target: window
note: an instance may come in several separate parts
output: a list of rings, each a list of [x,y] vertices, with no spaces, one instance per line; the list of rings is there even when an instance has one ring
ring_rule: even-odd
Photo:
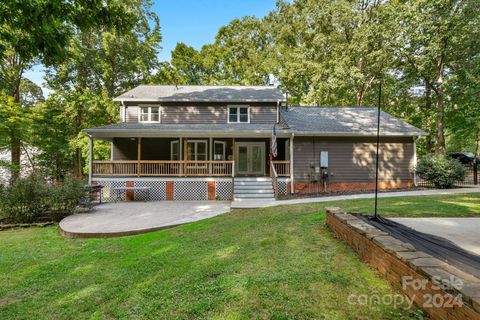
[[[203,140],[189,140],[187,144],[187,160],[196,161],[203,161],[207,160],[207,141]]]
[[[173,141],[171,141],[170,144],[171,150],[170,155],[170,159],[173,160],[180,160],[179,153],[180,155],[179,145],[179,141],[177,140]]]
[[[157,106],[141,106],[143,107],[139,107],[139,122],[149,122],[151,123],[160,122],[160,108]]]
[[[229,106],[228,109],[228,122],[231,123],[249,123],[249,107],[247,106]]]
[[[213,160],[220,161],[226,160],[225,159],[225,145],[226,145],[224,141],[214,141],[214,145]]]

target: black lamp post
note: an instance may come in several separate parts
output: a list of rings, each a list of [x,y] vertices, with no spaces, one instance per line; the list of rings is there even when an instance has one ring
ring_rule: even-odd
[[[380,78],[378,96],[377,118],[377,124],[376,145],[376,163],[375,184],[375,195],[374,214],[374,218],[377,219],[378,212],[378,182],[379,160],[379,154],[380,132],[380,127],[381,105],[382,85],[382,81]]]

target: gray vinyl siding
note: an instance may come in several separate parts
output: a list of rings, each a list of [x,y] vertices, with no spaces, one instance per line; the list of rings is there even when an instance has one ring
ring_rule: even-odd
[[[137,123],[138,121],[138,107],[134,106],[129,106],[131,107],[127,107],[126,120],[126,122],[133,123]]]
[[[170,141],[176,139],[164,139],[142,138],[141,149],[141,160],[170,160]],[[112,160],[137,160],[138,148],[137,139],[123,138],[114,138],[112,146]]]
[[[207,123],[212,124],[223,124],[228,123],[228,108],[226,104],[219,104],[215,105],[200,103],[194,105],[176,104],[169,104],[163,103],[161,106],[161,123],[166,124],[203,124]],[[277,110],[276,105],[268,104],[250,104],[250,123],[261,124],[275,123],[277,119]],[[131,123],[138,123],[138,106],[134,105],[127,106],[127,115],[126,122]]]
[[[265,107],[255,106],[251,106],[250,109],[250,123],[266,124],[271,123],[275,123],[277,119],[277,110],[276,106]]]
[[[213,124],[220,123],[226,123],[227,115],[227,110],[226,106],[162,106],[162,114],[161,123],[168,124],[196,124],[209,123]]]
[[[315,173],[315,167],[320,165],[320,151],[328,151],[329,157],[329,180],[333,182],[371,182],[375,175],[375,140],[371,138],[333,138],[311,137],[294,137],[294,179],[299,182],[307,182],[319,179],[319,175]],[[414,146],[412,138],[382,138],[380,146],[379,171],[379,181],[403,182],[413,180],[412,172],[414,153]]]

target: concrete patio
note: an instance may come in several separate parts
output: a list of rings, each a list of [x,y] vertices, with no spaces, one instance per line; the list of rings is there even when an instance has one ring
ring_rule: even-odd
[[[107,203],[96,206],[92,213],[78,214],[69,216],[62,220],[59,225],[61,234],[69,237],[86,238],[118,236],[138,234],[167,228],[200,220],[216,216],[230,211],[230,202],[216,201],[164,201],[160,202],[129,202]]]

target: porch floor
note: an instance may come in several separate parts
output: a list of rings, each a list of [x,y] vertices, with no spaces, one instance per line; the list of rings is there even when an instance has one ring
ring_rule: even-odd
[[[213,217],[230,211],[230,202],[226,201],[162,201],[160,202],[129,202],[107,203],[96,206],[92,213],[80,214],[71,215],[62,220],[59,225],[61,234],[69,237],[82,238],[95,238],[130,235],[154,231]]]

